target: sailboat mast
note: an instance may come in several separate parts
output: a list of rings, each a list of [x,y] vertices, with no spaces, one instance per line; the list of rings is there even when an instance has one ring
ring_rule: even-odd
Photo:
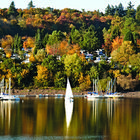
[[[5,93],[6,95],[7,91],[7,83],[6,81]]]
[[[9,96],[11,93],[11,78],[9,78]]]
[[[1,96],[3,94],[4,90],[4,77],[1,82]]]
[[[95,91],[94,86],[94,78],[93,81],[93,93]]]

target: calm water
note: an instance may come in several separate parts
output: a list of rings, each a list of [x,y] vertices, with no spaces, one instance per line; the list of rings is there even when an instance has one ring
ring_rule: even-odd
[[[19,102],[14,102],[0,101],[0,139],[13,139],[19,140],[17,139],[23,140],[28,139],[45,140],[43,139],[50,140],[55,140],[53,139],[62,140],[87,140],[85,139],[92,140],[140,140],[140,99],[102,99],[88,100],[84,98],[75,98],[73,102],[65,102],[64,98],[54,98],[48,97],[50,98],[24,98]]]

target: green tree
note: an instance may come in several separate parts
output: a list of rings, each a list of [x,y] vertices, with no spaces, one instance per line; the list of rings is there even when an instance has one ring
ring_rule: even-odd
[[[63,67],[64,69],[63,63],[59,60],[56,59],[56,56],[48,55],[48,57],[43,60],[42,65],[43,66],[47,68],[49,75],[48,73],[49,85],[52,86],[54,85],[54,80],[55,74],[59,71],[63,71]]]
[[[104,60],[100,61],[97,65],[97,68],[99,76],[99,79],[106,78],[108,77],[108,72],[110,68],[110,65]]]
[[[112,14],[111,11],[111,7],[108,3],[108,5],[105,9],[105,15],[111,15]]]
[[[133,17],[134,19],[136,11],[134,9],[134,4],[133,6],[131,0],[128,4],[127,9],[127,13],[126,11],[127,17]]]
[[[75,44],[79,44],[80,46],[80,42],[82,41],[82,34],[78,31],[80,30],[77,30],[74,26],[71,31],[70,38],[72,43]]]
[[[96,66],[92,66],[90,69],[89,74],[90,74],[91,82],[93,79],[97,79],[99,76],[99,74]]]
[[[81,44],[81,48],[84,49],[85,49],[91,52],[99,48],[99,40],[98,39],[93,25],[92,24],[84,34],[83,36],[83,40]]]
[[[35,55],[36,61],[40,63],[43,62],[44,58],[45,60],[46,54],[46,53],[44,49],[39,49],[38,51],[37,49],[37,54]]]
[[[14,37],[12,47],[12,51],[15,53],[19,52],[21,49],[23,45],[23,42],[20,36],[19,37],[17,33]]]
[[[78,85],[78,83],[79,85],[78,80],[81,72],[82,73],[86,74],[86,71],[84,71],[86,66],[80,57],[75,53],[76,54],[71,55],[67,55],[64,59],[64,64],[65,70],[67,77],[71,77],[72,81],[72,85],[73,87]]]
[[[33,1],[31,0],[28,5],[28,9],[36,7],[33,5]]]
[[[131,41],[134,45],[134,40],[132,32],[130,30],[128,31],[127,32],[124,37],[124,41]]]
[[[116,12],[117,10],[119,17],[122,17],[126,15],[126,13],[122,4],[121,2],[117,7],[116,10],[117,8]]]
[[[52,35],[50,35],[47,43],[49,45],[53,45],[58,43],[64,39],[65,39],[65,35],[60,31],[57,32],[56,30],[52,32]]]
[[[42,43],[44,47],[45,48],[47,44],[49,38],[49,34],[47,33],[43,39]]]
[[[34,55],[36,54],[38,50],[43,48],[42,40],[41,36],[40,29],[38,29],[36,34],[35,37],[35,42]]]
[[[133,33],[136,29],[137,24],[134,19],[135,18],[130,17],[128,18],[126,18],[124,24],[124,26],[122,30],[122,34],[125,35],[128,30],[131,30]]]
[[[66,76],[63,71],[58,71],[55,76],[54,83],[55,87],[64,88],[66,87]]]
[[[112,42],[114,38],[115,39],[118,35],[119,37],[121,33],[119,27],[117,26],[115,26],[112,31],[111,34],[111,38],[110,38]]]
[[[8,10],[8,14],[11,15],[16,16],[17,12],[15,6],[14,1],[12,1]]]
[[[140,5],[138,5],[136,12],[136,18],[139,23],[140,20]]]

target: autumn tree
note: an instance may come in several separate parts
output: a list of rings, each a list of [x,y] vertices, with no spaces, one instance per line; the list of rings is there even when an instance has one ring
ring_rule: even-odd
[[[37,76],[35,78],[35,85],[38,87],[44,87],[42,88],[47,87],[48,87],[48,79],[49,73],[46,67],[42,66],[43,65],[38,65],[37,68]]]
[[[121,65],[126,66],[127,65],[129,61],[129,57],[135,53],[135,50],[133,45],[131,41],[127,41],[123,42],[121,46],[116,50],[114,50],[111,54],[112,58],[115,62],[119,62]]]
[[[89,89],[91,84],[90,77],[89,75],[84,76],[83,72],[82,74],[81,72],[78,80],[79,81],[79,85],[80,89],[85,91],[85,90]]]
[[[116,50],[122,45],[123,39],[118,36],[114,39],[113,40],[111,47],[112,45],[112,51]]]
[[[44,49],[39,49],[38,51],[37,49],[37,54],[35,56],[36,61],[40,63],[45,59],[46,55],[46,53]]]
[[[28,37],[26,41],[23,42],[23,47],[26,51],[28,48],[34,48],[35,44],[35,42],[34,38],[30,37]]]
[[[74,86],[75,86],[79,84],[78,81],[81,71],[83,74],[86,66],[86,64],[84,64],[84,63],[81,58],[82,57],[79,57],[76,53],[71,55],[66,55],[66,57],[64,59],[64,64],[65,70],[67,77],[71,77],[73,82],[72,81],[73,85]]]
[[[6,36],[4,37],[6,38],[2,38],[1,43],[2,49],[3,47],[5,54],[6,52],[6,57],[10,57],[12,54],[12,49],[11,48],[13,43],[13,39],[12,36],[8,35]]]

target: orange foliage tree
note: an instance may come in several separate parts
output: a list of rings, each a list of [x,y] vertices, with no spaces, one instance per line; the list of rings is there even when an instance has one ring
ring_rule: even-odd
[[[118,36],[114,39],[113,40],[111,47],[112,45],[112,51],[117,49],[122,45],[123,39]]]
[[[33,48],[35,43],[35,42],[34,38],[30,37],[29,36],[25,42],[24,40],[23,47],[26,51],[27,49],[28,48]]]

